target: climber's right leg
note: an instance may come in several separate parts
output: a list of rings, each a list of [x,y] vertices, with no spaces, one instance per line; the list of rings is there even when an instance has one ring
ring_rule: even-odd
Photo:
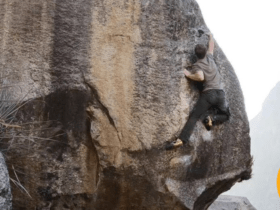
[[[217,91],[217,101],[218,101],[216,106],[218,110],[217,109],[217,113],[213,116],[213,123],[214,125],[218,125],[223,123],[230,119],[230,113],[228,104],[226,100],[224,91],[220,90],[221,91]]]

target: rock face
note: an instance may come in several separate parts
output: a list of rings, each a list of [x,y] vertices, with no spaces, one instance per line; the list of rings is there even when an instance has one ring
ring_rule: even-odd
[[[258,210],[275,209],[279,208],[279,197],[276,185],[277,176],[279,169],[279,159],[280,157],[278,148],[280,147],[279,134],[280,120],[278,116],[280,115],[280,109],[279,111],[280,103],[279,97],[280,91],[280,82],[275,86],[271,91],[265,100],[261,111],[255,118],[250,121],[252,144],[251,150],[254,157],[253,178],[249,181],[243,184],[237,185],[229,192],[229,194],[246,196]]]
[[[218,197],[218,198],[209,208],[209,210],[219,210],[223,209],[228,210],[257,210],[251,204],[248,199],[244,197],[231,196],[223,195],[222,195]]]
[[[6,164],[3,156],[1,152],[0,155],[0,209],[7,210],[11,210],[12,208],[12,199],[10,183],[9,176]]]
[[[207,43],[207,29],[198,6],[194,0],[161,1],[141,0],[28,0],[0,0],[1,9],[0,14],[1,71],[9,75],[5,81],[9,84],[20,84],[23,93],[28,92],[27,97],[31,100],[18,115],[18,121],[32,123],[30,134],[34,141],[26,138],[19,143],[25,142],[29,149],[19,148],[9,155],[9,163],[22,171],[19,177],[33,199],[24,196],[17,188],[13,189],[14,209],[76,209],[116,210],[129,209],[170,209],[185,210],[189,209],[202,210],[207,208],[219,194],[227,190],[236,182],[247,178],[251,171],[250,142],[248,120],[245,112],[242,92],[237,78],[232,67],[217,44],[214,57],[222,77],[223,85],[232,115],[230,121],[208,132],[199,121],[190,140],[189,146],[168,152],[164,150],[165,143],[176,138],[187,119],[199,95],[198,85],[186,80],[182,72],[182,67],[190,66],[196,60],[193,54],[194,46],[198,43]]]

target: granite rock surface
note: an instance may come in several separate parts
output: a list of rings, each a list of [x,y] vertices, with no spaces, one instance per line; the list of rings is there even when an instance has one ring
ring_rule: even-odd
[[[276,183],[279,171],[279,161],[280,156],[278,150],[280,146],[279,137],[280,133],[279,132],[280,120],[279,116],[280,112],[279,108],[280,106],[279,96],[280,92],[280,82],[278,82],[268,95],[264,102],[260,113],[250,121],[250,133],[253,143],[251,147],[251,153],[254,157],[253,178],[244,184],[238,184],[227,193],[231,195],[240,195],[248,198],[253,205],[259,210],[273,209],[277,209],[279,205],[279,196]]]
[[[24,93],[29,101],[18,114],[17,120],[22,123],[31,123],[29,137],[19,141],[17,145],[25,145],[14,150],[9,156],[9,163],[22,172],[19,177],[33,199],[13,188],[13,201],[14,209],[64,210],[68,209],[83,210],[81,209],[100,210],[144,209],[205,210],[223,192],[227,190],[238,181],[246,179],[251,172],[251,162],[249,128],[242,91],[234,70],[217,43],[214,52],[214,58],[222,77],[222,83],[231,111],[231,119],[209,132],[198,122],[188,145],[173,151],[164,151],[166,142],[174,140],[187,120],[190,112],[199,96],[200,85],[187,80],[183,74],[182,67],[190,67],[196,60],[193,52],[196,44],[208,42],[208,30],[196,1],[192,0],[59,0],[0,0],[0,68],[2,73],[9,76],[4,80],[8,84],[18,84],[22,89],[17,93],[13,93],[15,98]]]
[[[252,205],[246,197],[233,196],[225,195],[221,195],[215,201],[209,208],[209,210],[223,210],[221,209],[230,210],[256,210],[256,208],[252,206]]]

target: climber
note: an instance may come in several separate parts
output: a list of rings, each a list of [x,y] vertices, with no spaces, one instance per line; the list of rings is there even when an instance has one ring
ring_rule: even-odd
[[[197,121],[201,118],[203,119],[203,123],[207,130],[210,130],[213,125],[217,125],[222,123],[228,120],[230,116],[229,108],[225,98],[225,93],[222,88],[221,83],[221,77],[214,60],[213,56],[214,46],[214,42],[212,34],[208,34],[209,38],[208,47],[208,51],[206,46],[200,44],[196,45],[195,49],[195,53],[199,61],[193,64],[191,72],[185,69],[184,72],[185,76],[191,80],[203,82],[203,89],[199,99],[191,113],[189,118],[184,127],[178,139],[168,144],[166,147],[167,150],[173,149],[179,147],[188,142]],[[216,110],[212,112],[209,110]]]

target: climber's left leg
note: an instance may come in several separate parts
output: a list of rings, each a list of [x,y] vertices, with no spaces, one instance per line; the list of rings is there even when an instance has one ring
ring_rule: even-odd
[[[202,93],[199,99],[191,113],[190,116],[177,140],[167,145],[166,148],[168,150],[173,149],[177,147],[181,146],[186,143],[189,139],[191,135],[196,123],[200,118],[211,106],[208,99],[210,97],[212,97],[212,93],[209,91],[207,91]]]
[[[179,139],[180,139],[185,143],[188,141],[191,135],[196,124],[196,123],[200,118],[211,106],[204,97],[201,97],[195,106],[195,107],[190,115],[190,116],[183,129],[180,135],[179,134]]]

